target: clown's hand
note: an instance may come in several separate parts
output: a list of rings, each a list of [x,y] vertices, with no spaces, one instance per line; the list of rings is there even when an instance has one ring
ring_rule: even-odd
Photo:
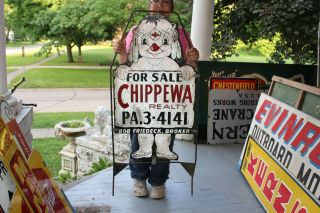
[[[187,81],[191,79],[195,76],[195,72],[193,68],[191,66],[187,65],[183,66],[178,69],[182,72],[182,75],[183,79]]]
[[[115,72],[115,76],[120,79],[122,80],[126,80],[129,69],[130,68],[126,65],[120,65],[116,68]]]

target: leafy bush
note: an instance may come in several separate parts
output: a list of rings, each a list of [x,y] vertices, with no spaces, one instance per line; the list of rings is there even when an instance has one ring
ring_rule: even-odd
[[[100,171],[113,165],[112,164],[112,163],[105,158],[99,158],[99,161],[98,162],[94,162],[92,165],[90,170],[87,175],[90,175]]]
[[[112,48],[113,46],[113,41],[111,40],[106,40],[103,44],[104,46],[108,48]]]
[[[239,53],[245,53],[249,55],[262,56],[264,56],[270,58],[271,54],[275,51],[275,45],[276,43],[279,39],[279,35],[276,35],[272,40],[264,39],[260,39],[255,42],[251,44],[245,44],[243,41],[239,40],[237,41],[236,52]]]
[[[63,46],[57,41],[50,41],[46,43],[40,48],[39,52],[35,53],[34,56],[41,57],[39,56],[46,55],[44,56],[49,57],[52,53],[53,46],[55,48],[58,55],[60,55],[60,51],[59,47]]]
[[[59,172],[58,179],[60,182],[64,184],[68,182],[74,181],[76,178],[77,177],[72,177],[70,173],[71,172]]]
[[[237,43],[236,49],[236,53],[238,54],[245,53],[249,55],[254,55],[261,56],[262,54],[259,49],[259,48],[253,45],[247,44],[246,44],[240,40]]]
[[[45,43],[40,49],[39,52],[35,53],[34,56],[41,57],[39,56],[46,55],[44,56],[49,57],[51,55],[52,51],[52,44],[50,41],[49,43]]]

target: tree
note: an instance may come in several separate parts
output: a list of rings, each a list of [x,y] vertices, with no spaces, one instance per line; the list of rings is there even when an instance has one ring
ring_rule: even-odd
[[[14,30],[11,28],[13,27],[12,24],[13,21],[15,16],[15,8],[11,5],[6,4],[4,5],[5,21],[5,35],[7,43],[9,40],[9,35],[10,31]]]
[[[10,25],[13,32],[14,30],[15,37],[23,41],[28,39],[32,39],[34,34],[37,30],[33,24],[32,25],[32,20],[36,19],[39,13],[47,8],[45,3],[43,1],[39,0],[7,0],[6,3],[7,7],[12,8],[10,15]],[[9,18],[8,15],[7,18]]]
[[[114,38],[115,34],[121,29],[122,31],[126,24],[132,11],[135,9],[141,9],[148,10],[148,5],[145,0],[119,0],[115,1],[97,0],[88,0],[87,2],[89,9],[89,13],[83,17],[83,22],[86,28],[86,31],[95,34],[100,35],[104,39],[110,40]],[[180,14],[181,19],[187,30],[191,29],[190,28],[191,22],[192,0],[175,0],[176,11]],[[135,13],[134,18],[131,22],[129,28],[137,24],[146,13]],[[176,17],[172,16],[174,21],[176,21]]]
[[[175,3],[175,10],[179,15],[181,19],[182,23],[185,28],[187,32],[190,32],[191,30],[192,11],[193,9],[193,1],[191,0],[176,0]],[[174,19],[177,23],[179,22],[177,21],[173,14],[173,21]]]
[[[88,0],[87,3],[89,11],[83,18],[83,24],[87,33],[98,35],[105,40],[111,40],[115,35],[115,33],[124,27],[131,13],[132,9],[137,8],[141,9],[145,9],[145,0],[130,0],[132,1],[126,0],[108,1],[102,0]]]
[[[75,1],[69,1],[66,5],[57,11],[55,15],[50,24],[50,31],[48,32],[48,36],[57,40],[66,45],[67,52],[68,58],[68,62],[73,62],[74,60],[72,54],[72,47],[76,45],[78,47],[78,51],[79,61],[82,61],[82,55],[81,48],[86,42],[92,40],[93,42],[95,37],[88,34],[83,30],[81,22],[82,17],[87,14],[88,10],[86,6],[83,2]]]
[[[81,48],[86,42],[96,42],[102,40],[111,40],[119,30],[124,28],[133,9],[147,9],[147,0],[119,0],[115,1],[105,0],[7,0],[7,3],[14,8],[15,17],[13,21],[13,28],[16,35],[21,35],[20,37],[24,39],[28,38],[34,40],[47,39],[61,43],[66,45],[67,53],[69,62],[73,62],[72,48],[77,45],[80,61],[82,57]],[[176,0],[176,10],[180,12],[181,17],[187,29],[190,29],[191,17],[191,12],[192,0]],[[139,13],[135,15],[130,27],[138,23],[142,16],[147,15]]]
[[[273,0],[267,0],[263,1],[257,0],[217,0],[215,5],[213,42],[212,51],[212,55],[214,59],[219,59],[227,57],[234,53],[236,41],[239,39],[248,44],[256,41],[260,38],[271,39],[278,34],[279,38],[275,45],[275,50],[271,55],[271,62],[282,63],[287,59],[291,58],[296,63],[304,64],[309,63],[313,64],[316,63],[317,43],[317,30],[320,14],[319,0],[301,0],[295,1]]]
[[[85,30],[86,26],[82,19],[89,11],[88,5],[85,2],[76,0],[68,0],[66,4],[60,7],[60,3],[55,5],[50,4],[51,8],[48,8],[44,11],[38,14],[38,16],[32,23],[36,25],[38,30],[38,35],[54,41],[58,41],[66,46],[67,54],[68,58],[68,62],[74,62],[72,51],[73,46],[77,46],[78,50],[78,61],[82,62],[82,46],[89,42],[97,42],[102,38],[99,35],[91,33],[90,31]]]

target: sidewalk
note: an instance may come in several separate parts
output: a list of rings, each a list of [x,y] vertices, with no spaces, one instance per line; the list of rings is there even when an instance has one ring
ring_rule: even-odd
[[[55,137],[55,129],[53,128],[50,128],[46,129],[32,129],[31,132],[34,140],[35,139],[46,138],[50,138]]]
[[[19,67],[16,68],[18,69],[12,72],[8,73],[7,74],[7,83],[9,84],[11,80],[18,75],[19,75],[31,69],[36,66],[40,66],[40,65],[57,57],[59,56],[57,55],[53,55],[47,58],[30,65],[23,66]],[[8,68],[10,68],[9,66]]]

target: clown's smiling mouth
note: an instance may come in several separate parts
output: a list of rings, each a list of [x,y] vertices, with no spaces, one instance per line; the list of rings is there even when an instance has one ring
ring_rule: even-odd
[[[155,43],[153,43],[147,51],[151,54],[153,55],[157,55],[163,52],[163,51],[160,46],[159,46]]]
[[[160,45],[159,47],[156,43],[153,43],[150,48],[151,50],[155,52],[159,50],[160,49]]]

